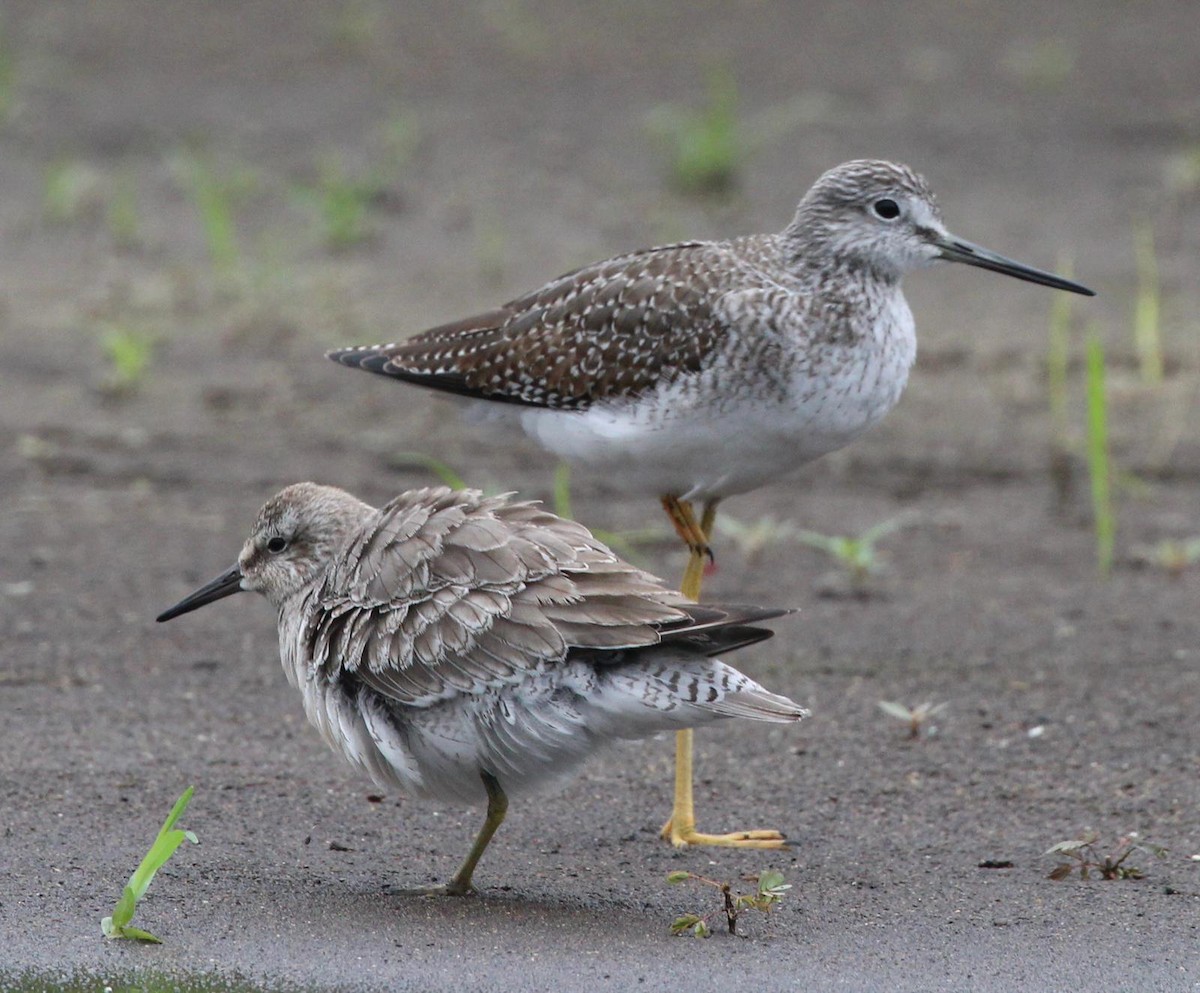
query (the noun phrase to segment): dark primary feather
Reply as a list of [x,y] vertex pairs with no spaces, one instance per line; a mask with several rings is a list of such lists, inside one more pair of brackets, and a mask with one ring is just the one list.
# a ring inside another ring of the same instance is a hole
[[637,396],[654,387],[701,369],[728,329],[716,306],[731,275],[739,288],[766,283],[747,262],[770,246],[771,236],[728,243],[690,242],[641,251],[601,262],[567,274],[492,311],[428,330],[399,343],[333,351],[328,357],[343,364],[457,394],[529,406],[582,410],[601,400]]
[[710,656],[768,638],[773,633],[753,624],[789,612],[751,606],[692,605],[655,578],[620,559],[579,524],[556,517],[532,503],[512,503],[507,496],[488,498],[477,492],[438,488],[408,492],[382,508],[343,553],[304,606],[307,624],[304,636],[312,666],[329,679],[354,678],[401,703],[421,705],[512,681],[525,671],[562,662],[571,652],[586,651],[594,661],[619,660],[620,653],[663,643],[684,645]]

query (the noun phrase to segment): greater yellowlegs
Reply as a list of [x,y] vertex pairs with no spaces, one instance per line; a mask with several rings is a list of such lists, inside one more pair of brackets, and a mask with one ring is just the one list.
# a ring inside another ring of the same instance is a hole
[[509,796],[567,777],[595,747],[615,738],[636,738],[733,716],[779,723],[799,721],[807,712],[789,699],[769,692],[715,656],[769,638],[772,631],[755,625],[788,611],[750,607],[699,606],[614,554],[583,527],[526,502],[443,488],[410,491],[377,510],[339,489],[302,482],[284,489],[262,508],[234,567],[157,617],[162,622],[242,590],[261,592],[277,610],[282,664],[289,680],[302,693],[306,714],[332,748],[384,787],[396,787],[408,796],[487,805],[486,819],[464,863],[439,893],[470,892],[474,868],[506,812]]
[[[511,406],[525,432],[554,454],[601,473],[628,491],[656,495],[691,552],[681,589],[697,600],[718,500],[761,486],[849,442],[881,419],[898,402],[916,353],[914,321],[899,285],[904,273],[947,259],[1060,289],[1092,296],[1082,285],[997,255],[948,233],[926,180],[904,165],[859,159],[825,172],[801,201],[785,231],[718,242],[687,242],[625,254],[569,273],[496,309],[389,344],[334,350],[329,357],[343,364],[441,390]],[[777,832],[697,833],[691,802],[690,732],[682,732],[677,748],[675,811],[663,832],[676,844],[780,845]]]

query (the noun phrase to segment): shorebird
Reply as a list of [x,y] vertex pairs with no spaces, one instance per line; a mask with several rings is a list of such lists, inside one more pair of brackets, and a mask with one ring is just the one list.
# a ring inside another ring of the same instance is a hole
[[[657,496],[691,553],[680,589],[691,599],[698,599],[718,501],[756,488],[848,443],[879,421],[899,400],[916,354],[915,322],[899,286],[903,274],[942,261],[960,262],[1070,292],[1094,295],[1087,287],[1009,259],[950,234],[926,180],[903,164],[857,159],[824,173],[799,203],[792,222],[781,232],[718,242],[687,242],[633,252],[575,270],[493,310],[388,344],[331,351],[336,362],[444,391],[511,406],[525,432],[555,455],[603,474],[626,491]],[[691,801],[691,732],[681,732],[677,749],[674,810],[662,833],[676,844],[781,845],[782,835],[767,831],[713,835],[697,833]]]
[[771,693],[716,656],[771,637],[758,623],[790,612],[749,606],[699,606],[618,557],[581,525],[558,517],[532,503],[443,488],[409,491],[378,510],[340,489],[302,482],[282,490],[263,506],[235,566],[158,616],[160,623],[245,589],[263,594],[277,611],[281,659],[289,682],[302,692],[307,717],[333,749],[383,787],[395,787],[410,797],[488,804],[485,820],[468,855],[449,883],[426,892],[468,894],[476,865],[506,813],[509,796],[565,779],[599,744],[734,717],[781,723],[800,721],[807,711],[783,696]]

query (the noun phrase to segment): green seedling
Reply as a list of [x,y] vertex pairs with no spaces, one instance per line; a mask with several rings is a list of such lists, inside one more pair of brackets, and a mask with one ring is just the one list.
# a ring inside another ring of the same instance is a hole
[[233,276],[238,266],[240,255],[238,244],[238,228],[234,216],[234,205],[257,183],[250,171],[243,169],[229,175],[218,174],[210,163],[197,156],[186,156],[181,164],[185,185],[204,233],[204,241],[213,271],[223,278]]
[[194,792],[194,787],[189,786],[176,802],[152,845],[131,877],[111,915],[101,919],[102,933],[109,938],[119,938],[161,943],[161,939],[146,931],[130,925],[137,904],[143,897],[158,870],[168,861],[185,839],[194,844],[199,842],[194,832],[174,829],[174,825],[186,808]]
[[1070,78],[1076,67],[1076,58],[1074,47],[1059,38],[1044,38],[1033,43],[1014,46],[1005,57],[1004,63],[1009,72],[1030,90],[1051,91],[1060,89]]
[[879,701],[877,705],[885,713],[895,718],[906,722],[909,726],[909,739],[917,739],[921,736],[922,728],[934,717],[946,709],[948,704],[944,702],[936,704],[928,701],[911,708],[901,703],[892,701]]
[[650,115],[649,126],[670,146],[670,179],[673,186],[682,193],[703,195],[728,194],[735,186],[744,148],[740,137],[737,119],[738,92],[736,82],[728,68],[718,67],[708,73],[705,104],[698,112],[669,105],[657,108]]
[[125,171],[117,176],[107,203],[105,214],[106,222],[111,239],[118,248],[126,250],[134,248],[140,243],[140,223],[137,206],[135,182],[132,175]]
[[730,883],[716,880],[686,871],[671,872],[667,877],[667,883],[678,884],[691,881],[716,888],[721,895],[722,903],[720,908],[705,915],[692,913],[681,915],[671,925],[671,933],[678,936],[689,934],[695,937],[710,937],[712,932],[708,922],[710,918],[720,913],[724,913],[729,933],[738,936],[737,923],[739,918],[746,910],[757,910],[767,915],[774,905],[780,902],[791,884],[785,884],[783,875],[776,870],[765,870],[756,877],[748,876],[743,878],[756,883],[755,892],[748,894],[734,894]]
[[387,459],[389,468],[402,470],[413,468],[422,468],[431,472],[446,486],[453,490],[460,490],[468,488],[466,480],[449,464],[433,456],[413,451],[407,451],[394,454]]
[[139,388],[148,370],[155,342],[150,336],[119,325],[109,325],[100,338],[100,345],[108,365],[108,370],[103,386],[106,391],[115,394],[132,393]]
[[69,159],[61,159],[52,163],[46,168],[43,185],[42,212],[46,220],[58,224],[67,224],[95,211],[102,201],[100,176],[96,169],[82,162]]
[[874,525],[857,537],[845,536],[828,536],[805,530],[798,530],[794,537],[800,543],[824,552],[836,561],[847,573],[856,585],[861,585],[880,571],[880,560],[876,548],[878,542],[884,537],[906,526],[909,520],[908,515],[900,515]]
[[[635,562],[638,556],[637,548],[642,545],[659,541],[669,536],[665,530],[651,528],[624,532],[615,532],[591,527],[592,535],[625,558]],[[554,512],[560,517],[572,520],[576,519],[573,513],[570,482],[571,472],[569,464],[561,462],[556,466],[553,490],[553,500]]]
[[317,183],[296,189],[296,197],[313,212],[320,236],[328,248],[334,251],[343,251],[365,242],[371,235],[369,212],[371,205],[382,194],[382,185],[379,180],[372,178],[361,180],[351,178],[338,160],[329,160],[320,168]]
[[1102,855],[1096,847],[1099,837],[1098,833],[1089,829],[1076,838],[1060,842],[1049,849],[1043,854],[1064,856],[1067,860],[1056,865],[1047,878],[1058,881],[1066,879],[1075,871],[1081,879],[1086,880],[1096,873],[1103,880],[1140,879],[1146,875],[1143,870],[1126,864],[1129,857],[1138,852],[1148,854],[1158,859],[1166,858],[1167,849],[1161,846],[1140,842],[1138,834],[1134,832],[1120,838],[1109,853]]
[[[1072,453],[1075,447],[1071,433],[1068,408],[1068,372],[1070,357],[1070,332],[1073,303],[1072,294],[1060,293],[1052,295],[1049,323],[1047,353],[1047,384],[1052,434],[1051,475],[1060,506],[1065,506],[1071,495],[1073,478],[1072,465]],[[1060,258],[1058,269],[1068,278],[1073,274],[1070,259]]]
[[1134,343],[1142,382],[1153,387],[1162,383],[1164,372],[1160,323],[1160,283],[1152,229],[1148,223],[1140,223],[1134,226],[1134,248],[1138,281],[1134,315]]
[[16,61],[2,21],[0,21],[0,124],[7,122],[12,114],[15,105]]
[[791,522],[777,519],[771,515],[764,515],[753,522],[743,522],[726,514],[717,519],[717,529],[732,540],[748,563],[754,563],[767,548],[774,547],[785,541],[798,540],[801,530]]
[[1087,451],[1091,490],[1097,563],[1098,573],[1106,578],[1111,572],[1115,543],[1115,520],[1112,496],[1112,470],[1108,439],[1108,414],[1104,349],[1094,329],[1089,335],[1087,343],[1086,385],[1087,403]]

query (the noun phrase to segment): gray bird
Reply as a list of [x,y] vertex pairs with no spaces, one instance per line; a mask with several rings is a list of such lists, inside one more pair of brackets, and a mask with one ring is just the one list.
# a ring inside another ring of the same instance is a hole
[[716,656],[772,636],[756,624],[789,611],[740,606],[699,606],[620,558],[577,523],[557,517],[533,503],[443,488],[409,491],[377,510],[340,489],[303,482],[282,490],[263,507],[234,567],[157,617],[162,622],[242,590],[259,591],[277,610],[281,660],[289,682],[301,692],[307,717],[333,749],[383,787],[395,787],[409,797],[487,805],[487,816],[470,852],[452,879],[435,892],[470,893],[475,866],[506,813],[509,796],[564,780],[599,745],[617,738],[637,738],[730,717],[791,724],[807,715],[801,706],[764,688]]
[[[901,397],[916,353],[915,322],[899,285],[904,274],[943,261],[960,262],[1069,292],[1093,295],[1086,287],[994,253],[949,233],[926,180],[907,166],[880,160],[855,160],[826,171],[800,201],[793,219],[783,231],[720,241],[694,241],[635,251],[577,269],[497,308],[387,344],[340,349],[329,354],[338,363],[507,408],[524,432],[554,454],[601,476],[626,492],[658,497],[691,553],[680,589],[697,601],[718,501],[764,485],[855,439],[885,416]],[[705,834],[696,831],[691,796],[691,738],[683,732],[677,754],[675,805],[663,833],[675,843],[771,847],[770,831]]]

